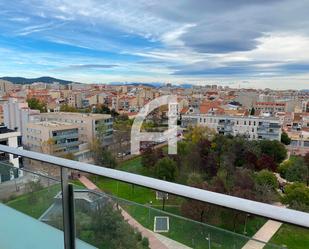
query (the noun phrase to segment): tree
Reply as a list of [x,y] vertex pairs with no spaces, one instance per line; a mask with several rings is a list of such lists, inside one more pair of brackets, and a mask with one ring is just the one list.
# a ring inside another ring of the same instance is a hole
[[286,132],[282,132],[281,137],[281,141],[283,144],[288,145],[291,143],[291,138],[289,138],[288,134]]
[[91,214],[91,221],[89,227],[93,232],[95,245],[99,248],[124,249],[131,248],[139,248],[137,239],[134,230],[124,219],[121,214],[121,211],[115,208],[115,207],[111,201],[104,197],[104,202],[98,204],[97,208],[92,210],[94,211]]
[[38,196],[37,192],[43,189],[43,185],[41,184],[40,180],[36,181],[29,181],[25,184],[25,188],[26,190],[29,194],[29,202],[33,204],[34,203],[38,201],[39,195]]
[[27,102],[30,109],[33,109],[40,110],[40,112],[45,112],[47,111],[46,104],[46,103],[40,101],[39,99],[33,97],[28,99],[27,98]]
[[261,150],[261,153],[265,154],[271,157],[275,160],[276,163],[281,163],[287,156],[287,151],[284,145],[278,141],[274,140],[273,141],[269,140],[262,140],[260,141],[259,142],[259,146]]
[[307,170],[306,185],[309,186],[309,152],[307,152],[304,157],[304,159],[307,169]]
[[306,187],[305,184],[299,183],[292,183],[294,184],[287,185],[285,188],[285,194],[283,198],[282,197],[282,202],[289,205],[289,207],[302,211],[309,212],[309,188]]
[[[191,199],[189,199],[181,204],[181,212],[185,217],[201,222],[205,222],[207,218],[211,218],[218,214],[218,207],[207,203]],[[195,184],[194,187],[202,189],[208,189],[209,191],[209,187],[206,182],[198,184]]]
[[71,160],[74,160],[75,158],[74,154],[70,152],[68,154],[67,152],[64,156],[63,154],[63,158]]
[[200,174],[196,173],[192,172],[194,173],[190,173],[187,180],[187,185],[192,186],[194,186],[202,184],[203,180]]
[[141,162],[143,166],[149,169],[151,169],[155,166],[156,162],[164,156],[163,152],[161,148],[155,149],[149,146],[145,150],[142,154]]
[[189,133],[185,134],[185,139],[193,142],[194,143],[198,143],[199,140],[207,139],[211,139],[215,134],[215,132],[214,130],[207,127],[208,126],[204,126],[196,125],[198,126],[190,127],[188,130],[188,132]]
[[277,165],[273,158],[273,157],[270,156],[266,154],[262,154],[260,158],[258,159],[256,169],[257,170],[267,169],[271,171],[276,171]]
[[76,108],[72,106],[67,105],[69,104],[65,104],[60,106],[60,111],[63,112],[78,112],[77,108]]
[[107,114],[111,114],[111,110],[108,108],[109,107],[103,104],[97,104],[93,109],[93,113]]
[[97,139],[102,143],[104,143],[104,138],[106,135],[107,128],[105,124],[102,122],[101,122],[97,125],[96,136],[97,134]]
[[257,185],[264,186],[269,186],[272,190],[276,190],[279,186],[276,176],[271,172],[268,170],[264,169],[256,173],[255,178],[255,182]]
[[102,144],[97,138],[93,143],[92,142],[91,149],[93,156],[93,157],[95,164],[109,168],[116,168],[117,164],[117,162],[116,160],[110,151],[105,147]]
[[172,181],[172,182],[176,180],[177,173],[177,169],[176,162],[171,159],[167,157],[161,159],[156,163],[155,168],[155,170],[157,178],[162,179],[168,181]]
[[235,196],[248,199],[254,200],[255,196],[254,191],[254,187],[255,185],[253,177],[253,173],[251,170],[243,168],[237,168],[235,172],[234,179],[234,185],[232,189],[232,194]]
[[278,168],[278,170],[281,176],[287,180],[291,182],[295,182],[295,181],[307,183],[308,175],[308,166],[307,166],[304,158],[299,156],[291,156],[289,160],[283,162]]

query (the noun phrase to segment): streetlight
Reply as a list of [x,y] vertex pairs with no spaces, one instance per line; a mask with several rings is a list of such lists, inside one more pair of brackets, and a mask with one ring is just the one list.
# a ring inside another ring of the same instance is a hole
[[206,239],[208,242],[208,248],[211,249],[211,244],[210,237],[210,233],[208,233],[208,237],[206,237]]

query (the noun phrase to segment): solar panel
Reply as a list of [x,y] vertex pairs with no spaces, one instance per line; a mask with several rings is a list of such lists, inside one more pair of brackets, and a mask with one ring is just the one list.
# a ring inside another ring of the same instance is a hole
[[169,230],[169,217],[165,216],[155,216],[154,221],[154,232],[168,232]]

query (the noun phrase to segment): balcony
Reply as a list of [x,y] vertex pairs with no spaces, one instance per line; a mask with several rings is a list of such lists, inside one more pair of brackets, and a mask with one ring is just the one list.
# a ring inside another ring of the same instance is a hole
[[[39,153],[16,149],[1,145],[0,151],[20,156],[46,166],[53,172],[52,177],[39,170],[34,172],[32,168],[18,169],[24,171],[23,177],[16,180],[0,184],[0,218],[0,249],[13,248],[64,248],[68,249],[75,248],[158,248],[162,249],[173,248],[187,249],[192,248],[242,248],[246,249],[263,248],[287,248],[257,240],[251,237],[229,231],[183,217],[173,211],[172,199],[181,198],[188,198],[244,212],[248,214],[265,217],[274,220],[309,228],[309,214],[289,209],[243,199],[164,181],[134,174],[69,160]],[[95,177],[90,179],[83,176],[78,180],[73,180],[68,177],[70,171],[78,171],[96,175],[106,181],[114,179],[120,195],[111,194],[107,191],[103,192],[96,186]],[[145,204],[138,203],[145,191],[150,191],[157,199]],[[131,188],[129,195],[133,196],[134,202],[122,198],[121,192],[124,185]]]

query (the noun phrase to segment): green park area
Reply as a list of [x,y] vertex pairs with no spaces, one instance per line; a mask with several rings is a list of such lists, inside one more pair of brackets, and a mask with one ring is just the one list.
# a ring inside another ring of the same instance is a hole
[[309,242],[309,234],[308,229],[297,227],[292,225],[284,224],[279,230],[272,238],[270,242],[275,244],[282,245],[286,246],[287,248],[298,249],[303,249],[308,248]]
[[[287,153],[280,143],[269,141],[253,142],[238,138],[233,138],[218,136],[210,140],[198,131],[194,131],[189,142],[183,142],[179,144],[179,154],[173,157],[167,155],[165,150],[153,150],[145,151],[142,156],[136,157],[118,164],[116,169],[124,171],[190,185],[195,187],[254,200],[271,203],[280,201],[296,209],[306,211],[307,206],[305,197],[308,193],[302,173],[305,169],[305,159],[296,159],[292,157],[290,161],[284,160]],[[169,232],[161,234],[193,248],[205,248],[208,242],[210,233],[212,248],[240,248],[249,240],[244,235],[251,237],[259,230],[266,221],[265,218],[250,216],[243,213],[212,205],[169,195],[165,202],[156,199],[156,192],[153,190],[103,177],[93,176],[89,178],[103,191],[108,194],[134,218],[146,228],[154,230],[154,216],[169,216],[170,226]],[[8,205],[37,218],[47,209],[52,202],[52,198],[59,190],[59,186],[53,186],[48,189],[41,189],[34,193],[36,205],[29,205],[32,194],[26,194],[8,202]],[[284,224],[275,235],[270,242],[280,246],[284,245],[292,249],[306,249],[309,242],[309,235],[308,230]],[[284,177],[300,181],[297,183],[288,185],[283,196],[278,194],[278,183],[272,172],[278,172]]]
[[27,193],[9,201],[6,204],[11,207],[21,212],[37,219],[54,203],[54,198],[57,193],[61,190],[61,188],[60,184],[58,184],[52,185],[46,188],[43,188],[37,184],[33,184],[33,189]]

